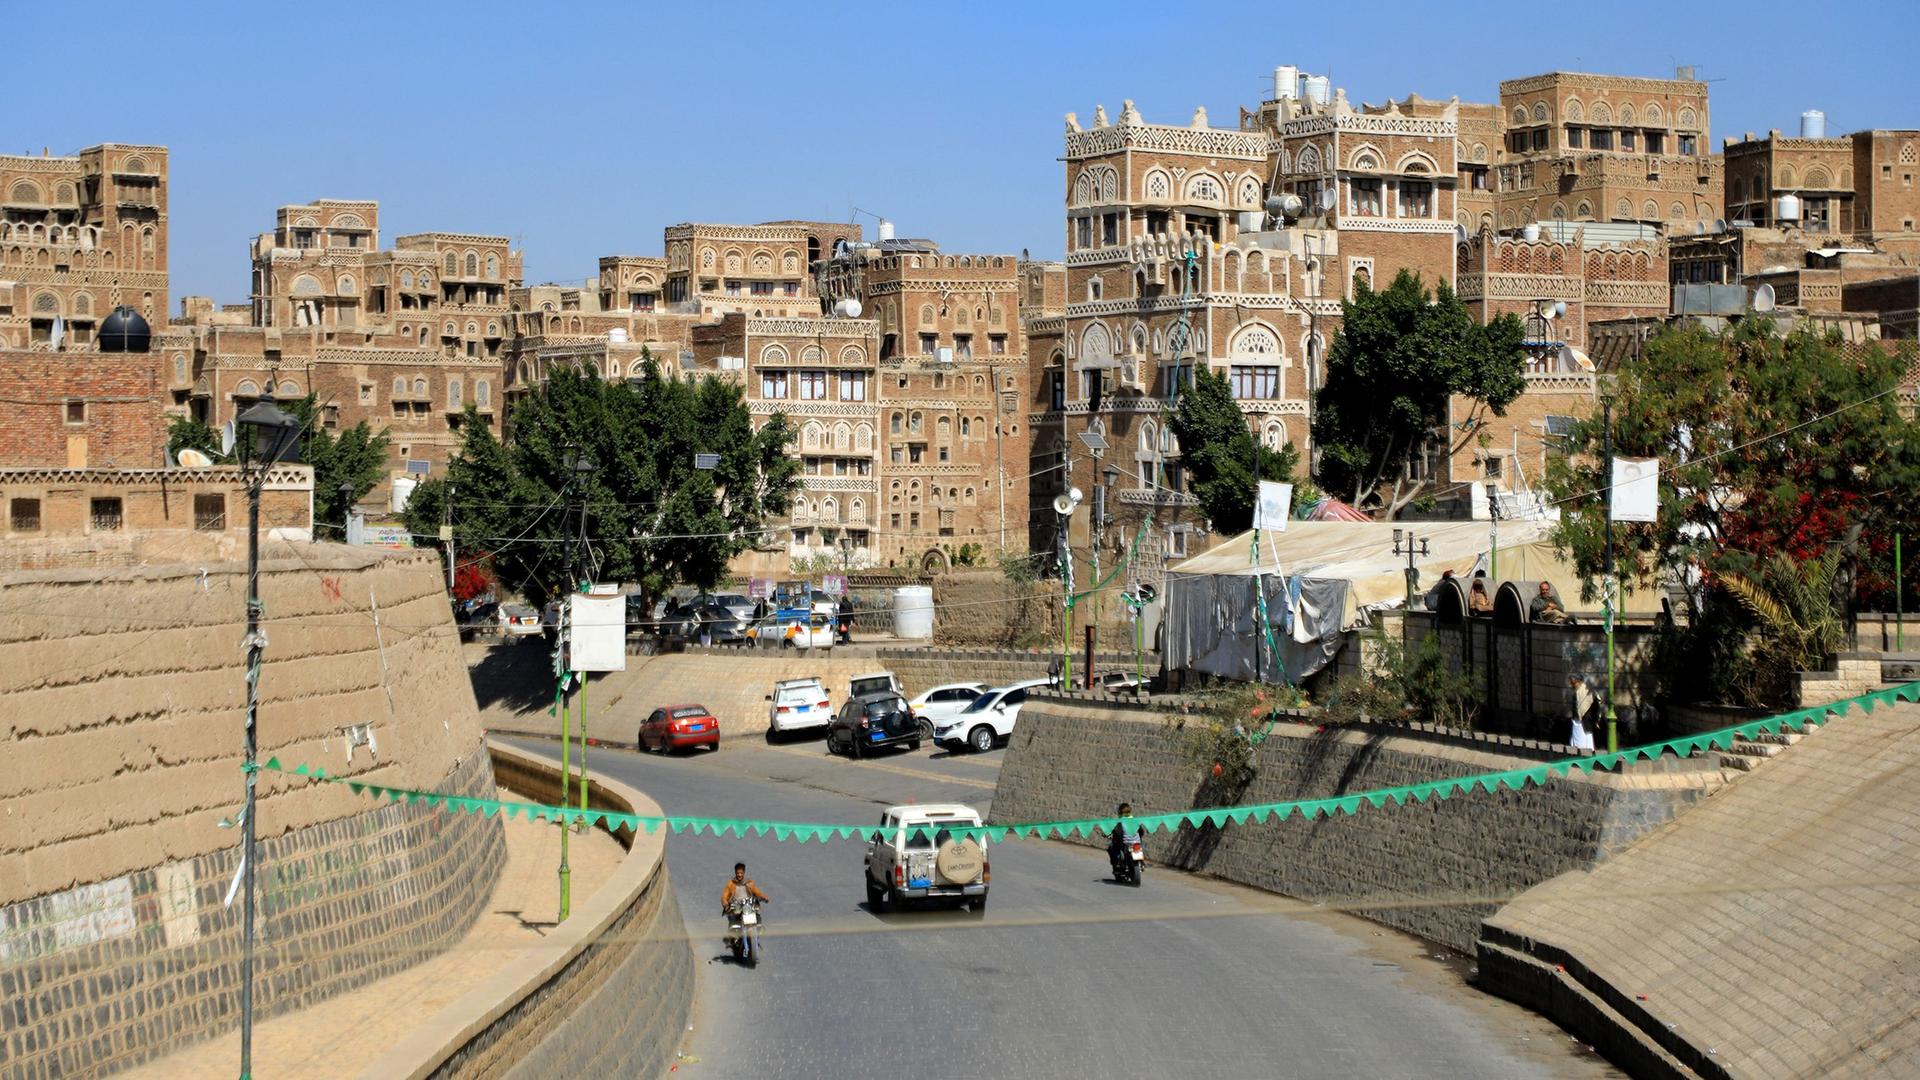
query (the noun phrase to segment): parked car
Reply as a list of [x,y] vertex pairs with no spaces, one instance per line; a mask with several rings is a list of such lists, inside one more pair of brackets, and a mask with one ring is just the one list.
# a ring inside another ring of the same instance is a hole
[[985,752],[1006,741],[1011,735],[1021,707],[1032,688],[1049,685],[1050,679],[1023,680],[1006,687],[990,690],[978,697],[952,720],[935,726],[934,740],[937,745],[950,750],[966,747],[978,752]]
[[990,882],[990,866],[986,839],[955,840],[948,830],[982,825],[978,811],[961,803],[890,806],[881,814],[879,835],[869,843],[865,857],[864,879],[869,904],[876,912],[918,900],[940,900],[971,907],[975,913],[984,913]]
[[1143,690],[1144,684],[1139,674],[1133,671],[1110,671],[1096,680],[1101,688],[1109,692],[1131,692]]
[[890,690],[854,698],[843,705],[828,727],[827,748],[830,753],[846,753],[858,759],[879,748],[903,745],[910,751],[919,749],[922,737],[918,725],[904,698]]
[[792,647],[804,648],[829,647],[834,643],[831,616],[815,612],[786,610],[770,616],[746,630],[745,639],[758,643],[778,639],[781,648]]
[[767,699],[769,706],[768,736],[771,740],[796,731],[820,729],[830,724],[833,718],[828,690],[817,677],[777,681]]
[[498,628],[496,609],[498,605],[491,601],[469,601],[453,601],[453,614],[460,640],[469,641],[479,635],[495,632]]
[[921,726],[923,738],[933,741],[936,726],[955,717],[990,687],[988,683],[975,681],[949,684],[934,687],[909,700],[909,705]]
[[708,603],[725,609],[744,624],[750,622],[756,605],[753,599],[743,594],[733,593],[722,593],[706,598]]
[[898,679],[893,673],[882,671],[853,676],[849,682],[849,697],[859,697],[870,693],[888,692],[905,697],[903,689]]
[[728,608],[717,604],[707,604],[691,608],[671,623],[667,633],[691,642],[698,642],[704,633],[709,644],[738,643],[747,640],[748,623]]
[[538,637],[544,633],[540,614],[527,604],[507,603],[499,606],[497,612],[499,631],[503,638],[510,640]]
[[719,721],[703,706],[696,704],[669,705],[655,710],[640,725],[636,741],[642,750],[665,751],[704,746],[719,750]]

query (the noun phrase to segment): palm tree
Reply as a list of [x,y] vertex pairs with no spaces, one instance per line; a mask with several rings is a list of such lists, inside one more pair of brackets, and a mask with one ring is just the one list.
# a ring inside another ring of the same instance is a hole
[[1835,584],[1848,553],[1846,545],[1833,545],[1819,556],[1802,562],[1785,553],[1774,553],[1748,575],[1722,574],[1719,584],[1759,621],[1748,654],[1755,674],[1754,696],[1767,703],[1786,701],[1792,694],[1794,672],[1825,670],[1845,642],[1845,621],[1841,601],[1835,596]]

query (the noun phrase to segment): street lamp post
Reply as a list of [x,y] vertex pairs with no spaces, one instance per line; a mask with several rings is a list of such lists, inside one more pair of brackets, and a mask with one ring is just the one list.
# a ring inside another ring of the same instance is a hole
[[245,799],[242,814],[241,871],[244,891],[241,990],[241,1078],[247,1080],[251,1074],[252,1001],[254,948],[256,853],[257,712],[259,675],[267,639],[259,624],[264,611],[258,590],[260,497],[270,468],[281,460],[296,460],[300,428],[298,419],[277,407],[270,392],[235,418],[243,439],[241,443],[242,476],[249,502],[247,599],[246,670],[247,691],[244,736]]
[[1417,538],[1411,530],[1396,528],[1392,532],[1393,546],[1393,553],[1397,556],[1404,554],[1407,558],[1406,581],[1406,610],[1410,611],[1414,609],[1418,578],[1418,572],[1414,562],[1415,556],[1426,557],[1430,552],[1428,538]]
[[[566,599],[562,597],[562,610],[557,619],[555,669],[560,682],[560,707],[562,726],[562,788],[560,804],[563,808],[568,804],[571,779],[571,702],[568,696],[574,674],[568,668],[568,627],[566,623]],[[563,815],[561,820],[560,881],[559,921],[565,921],[570,915],[571,878],[569,852],[570,828]],[[594,463],[584,454],[569,450],[563,460],[569,494],[595,469]],[[582,747],[581,808],[586,809],[587,783],[585,772],[586,723],[583,678],[581,704]],[[569,595],[579,587],[577,549],[568,547],[566,591]],[[581,544],[585,544],[587,523],[586,499],[581,493]]]

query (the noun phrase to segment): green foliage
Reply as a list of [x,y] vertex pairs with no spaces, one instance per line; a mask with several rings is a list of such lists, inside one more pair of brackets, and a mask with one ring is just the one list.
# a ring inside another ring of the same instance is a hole
[[1257,443],[1225,377],[1199,368],[1192,383],[1183,388],[1166,423],[1179,442],[1191,489],[1213,531],[1232,536],[1251,527],[1256,496],[1256,479],[1287,482],[1299,462],[1298,451],[1289,443],[1276,450]]
[[[1393,516],[1432,482],[1431,478],[1408,480],[1405,465],[1432,438],[1440,439],[1449,455],[1470,440],[1487,409],[1499,416],[1524,388],[1523,326],[1517,317],[1503,314],[1482,327],[1444,281],[1430,294],[1418,275],[1403,270],[1385,290],[1377,293],[1361,283],[1352,302],[1343,302],[1343,325],[1329,352],[1326,381],[1317,394],[1313,433],[1320,454],[1319,481],[1357,506],[1377,501]],[[1471,400],[1464,417],[1454,417],[1449,405],[1455,396]]]
[[[365,420],[335,434],[319,424],[319,410],[314,395],[281,403],[302,425],[300,460],[313,468],[313,509],[316,525],[344,523],[346,510],[380,482],[388,469],[390,438],[386,432],[374,432]],[[348,489],[346,501],[342,501],[342,486]]]
[[1048,557],[1045,553],[1030,553],[1009,548],[996,553],[995,560],[1003,576],[1009,584],[1017,586],[1031,586],[1040,579],[1040,561]]
[[[505,581],[538,603],[571,578],[639,583],[646,604],[679,583],[709,590],[724,578],[729,561],[765,535],[767,517],[785,513],[798,484],[800,462],[787,454],[795,429],[778,413],[755,431],[738,385],[710,377],[691,382],[664,377],[650,356],[644,356],[642,376],[623,382],[604,382],[593,369],[553,368],[542,388],[515,405],[508,419],[514,442],[504,447],[477,423],[466,423],[466,439],[446,481],[454,487],[453,528],[464,549],[490,551]],[[408,512],[415,532],[437,533],[444,492],[423,484]],[[715,470],[696,469],[695,453],[719,454]],[[575,454],[592,464],[584,474],[568,467]]]
[[170,458],[184,448],[198,450],[217,460],[221,455],[219,433],[211,426],[191,416],[175,416],[168,423],[166,449]]
[[951,548],[945,549],[953,566],[960,567],[972,567],[980,564],[983,556],[983,549],[980,544],[969,542],[962,544],[956,549]]
[[1408,650],[1401,641],[1382,635],[1374,639],[1376,667],[1342,677],[1333,683],[1324,696],[1323,707],[1328,720],[1335,723],[1390,722],[1413,719],[1459,728],[1472,728],[1484,694],[1480,682],[1464,672],[1455,672],[1440,651],[1438,634],[1428,634],[1415,649]]
[[1748,656],[1752,675],[1746,694],[1753,704],[1793,706],[1795,672],[1824,670],[1846,642],[1843,609],[1836,602],[1834,586],[1846,555],[1845,549],[1836,545],[1811,560],[1800,561],[1784,553],[1773,553],[1750,576],[1728,573],[1718,579],[1725,592],[1758,621]]
[[[1622,363],[1612,395],[1612,442],[1615,455],[1660,459],[1658,522],[1614,525],[1614,555],[1625,588],[1696,561],[1708,581],[1717,573],[1750,574],[1776,551],[1809,560],[1858,524],[1874,566],[1890,564],[1890,535],[1920,519],[1920,433],[1901,412],[1896,388],[1912,354],[1909,342],[1896,349],[1845,346],[1837,339],[1800,331],[1781,337],[1763,320],[1719,335],[1696,328],[1665,329],[1647,342],[1640,355]],[[1545,481],[1564,512],[1554,538],[1586,577],[1598,576],[1605,562],[1605,488],[1601,412],[1597,407],[1566,439],[1566,455],[1550,463]]]

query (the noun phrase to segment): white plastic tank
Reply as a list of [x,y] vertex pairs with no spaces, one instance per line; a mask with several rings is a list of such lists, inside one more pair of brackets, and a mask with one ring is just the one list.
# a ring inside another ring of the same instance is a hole
[[929,640],[933,637],[934,611],[932,589],[927,586],[901,586],[893,590],[894,635],[900,639]]
[[1826,138],[1826,118],[1823,110],[1811,109],[1802,112],[1800,119],[1800,137],[1813,139]]
[[1799,221],[1801,217],[1801,200],[1795,195],[1790,193],[1780,196],[1776,201],[1776,219],[1783,222],[1792,221]]
[[877,235],[878,240],[883,241],[890,241],[894,239],[894,224],[889,220],[885,219],[881,219],[878,224]]
[[1330,78],[1323,75],[1307,75],[1304,79],[1304,92],[1306,98],[1320,105],[1326,105],[1330,103],[1332,95]]
[[607,340],[611,343],[626,343],[628,340],[628,331],[624,328],[612,328],[607,331]]
[[1264,223],[1265,211],[1243,211],[1238,214],[1238,228],[1241,233],[1254,233],[1259,231]]
[[1536,223],[1530,223],[1523,226],[1521,230],[1521,236],[1524,241],[1533,242],[1540,240],[1541,232],[1540,226]]
[[1274,100],[1291,100],[1298,97],[1299,87],[1299,71],[1296,66],[1282,65],[1274,68]]
[[391,479],[390,511],[396,514],[404,512],[417,485],[417,481],[412,476],[399,476]]

